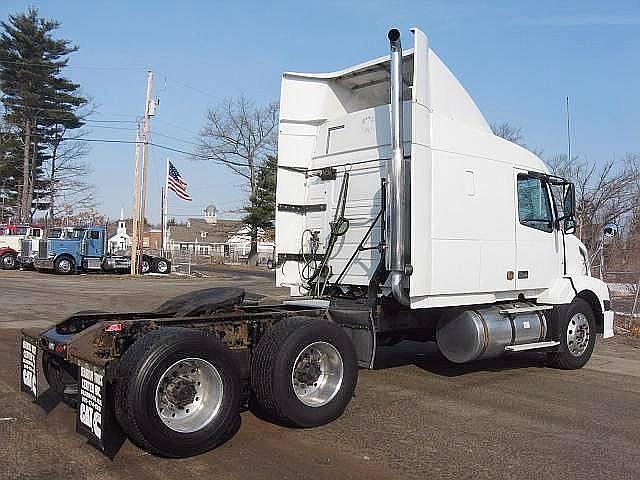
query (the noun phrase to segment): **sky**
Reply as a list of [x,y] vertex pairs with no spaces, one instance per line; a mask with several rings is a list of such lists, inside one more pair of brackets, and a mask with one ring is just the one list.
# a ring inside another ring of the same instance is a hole
[[[640,1],[468,1],[326,0],[322,2],[286,1],[127,1],[89,2],[85,0],[43,1],[2,0],[2,17],[36,6],[42,16],[62,22],[57,34],[79,46],[65,72],[97,106],[87,138],[133,141],[135,137],[134,122],[143,115],[147,69],[154,71],[154,94],[161,102],[151,125],[153,142],[181,150],[192,151],[209,109],[228,97],[245,96],[259,105],[278,100],[282,71],[319,72],[333,71],[389,53],[386,32],[392,26],[400,28],[410,48],[410,27],[418,27],[428,35],[431,46],[468,91],[489,122],[507,122],[521,128],[527,144],[549,155],[567,151],[565,97],[570,96],[572,127],[572,153],[599,162],[629,152],[640,152],[639,138],[640,116]],[[160,220],[160,194],[168,155],[189,185],[192,203],[169,196],[169,215],[179,219],[199,215],[209,203],[217,206],[220,218],[234,218],[248,196],[240,178],[221,165],[152,147],[149,160],[147,217],[154,223]],[[91,143],[90,162],[100,210],[111,218],[131,212],[134,150],[131,144]]]

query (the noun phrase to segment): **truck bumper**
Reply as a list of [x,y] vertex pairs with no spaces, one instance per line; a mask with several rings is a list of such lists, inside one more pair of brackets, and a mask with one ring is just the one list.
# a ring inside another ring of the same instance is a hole
[[54,264],[53,259],[41,259],[37,258],[39,259],[34,259],[33,264],[33,266],[37,269],[44,269],[42,270],[50,269],[54,269]]
[[[119,448],[124,440],[124,435],[115,418],[107,400],[107,381],[105,367],[91,364],[81,360],[71,362],[78,366],[78,393],[76,417],[76,431],[86,437],[90,443],[112,458]],[[36,405],[40,394],[46,390],[45,386],[38,383],[38,372],[43,350],[63,358],[66,353],[66,343],[57,343],[47,336],[47,331],[37,335],[32,329],[22,330],[22,336],[20,344],[20,389],[31,397]],[[54,340],[62,340],[61,337]]]
[[611,309],[603,312],[604,319],[603,338],[609,338],[614,336],[614,331],[613,327],[614,323],[614,313]]
[[29,256],[25,257],[24,257],[20,255],[18,257],[18,261],[23,268],[29,268],[27,269],[33,268],[34,264],[34,258]]
[[107,257],[103,263],[103,268],[105,271],[109,271],[124,272],[129,271],[131,266],[130,261],[127,257]]

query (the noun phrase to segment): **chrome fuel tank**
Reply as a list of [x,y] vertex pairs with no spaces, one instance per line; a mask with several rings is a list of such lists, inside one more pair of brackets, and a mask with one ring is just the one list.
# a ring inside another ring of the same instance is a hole
[[515,303],[475,309],[457,310],[445,316],[439,321],[436,332],[436,340],[441,353],[449,360],[456,363],[464,363],[475,360],[496,357],[504,353],[507,346],[538,342],[544,340],[547,330],[547,322],[544,311],[533,311],[507,315],[506,310],[521,310],[535,305],[522,302]]

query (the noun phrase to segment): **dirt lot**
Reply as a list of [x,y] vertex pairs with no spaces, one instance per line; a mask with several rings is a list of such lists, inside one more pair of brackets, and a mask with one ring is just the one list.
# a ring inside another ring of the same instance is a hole
[[93,308],[134,312],[151,308],[172,296],[195,289],[233,284],[275,300],[287,292],[275,288],[268,272],[213,268],[206,279],[148,277],[133,280],[127,276],[76,276],[71,278],[27,272],[0,272],[0,432],[0,479],[169,479],[173,478],[260,479],[461,478],[566,479],[573,478],[640,479],[640,346],[636,340],[620,337],[600,342],[590,363],[583,370],[568,372],[545,368],[543,355],[529,354],[460,367],[450,365],[436,353],[433,345],[405,343],[382,352],[378,371],[361,371],[357,393],[343,417],[326,427],[306,430],[285,429],[257,418],[250,411],[242,414],[242,426],[234,438],[216,450],[191,459],[167,460],[151,456],[127,442],[112,462],[90,446],[74,430],[74,411],[61,403],[46,413],[17,391],[17,340],[19,327],[48,325],[74,311]]

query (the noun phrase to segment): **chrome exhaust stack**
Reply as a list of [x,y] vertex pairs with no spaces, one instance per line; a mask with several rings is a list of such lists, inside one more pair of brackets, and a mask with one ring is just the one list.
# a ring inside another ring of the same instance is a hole
[[389,279],[393,296],[402,305],[409,306],[410,302],[409,297],[402,284],[405,277],[411,274],[411,266],[405,263],[406,259],[408,206],[407,197],[406,173],[404,166],[403,133],[403,91],[402,50],[400,38],[400,33],[396,28],[388,31],[388,38],[390,42],[390,93],[392,156],[389,166],[387,182],[388,188],[386,211],[386,239],[385,262],[386,269],[390,272]]

